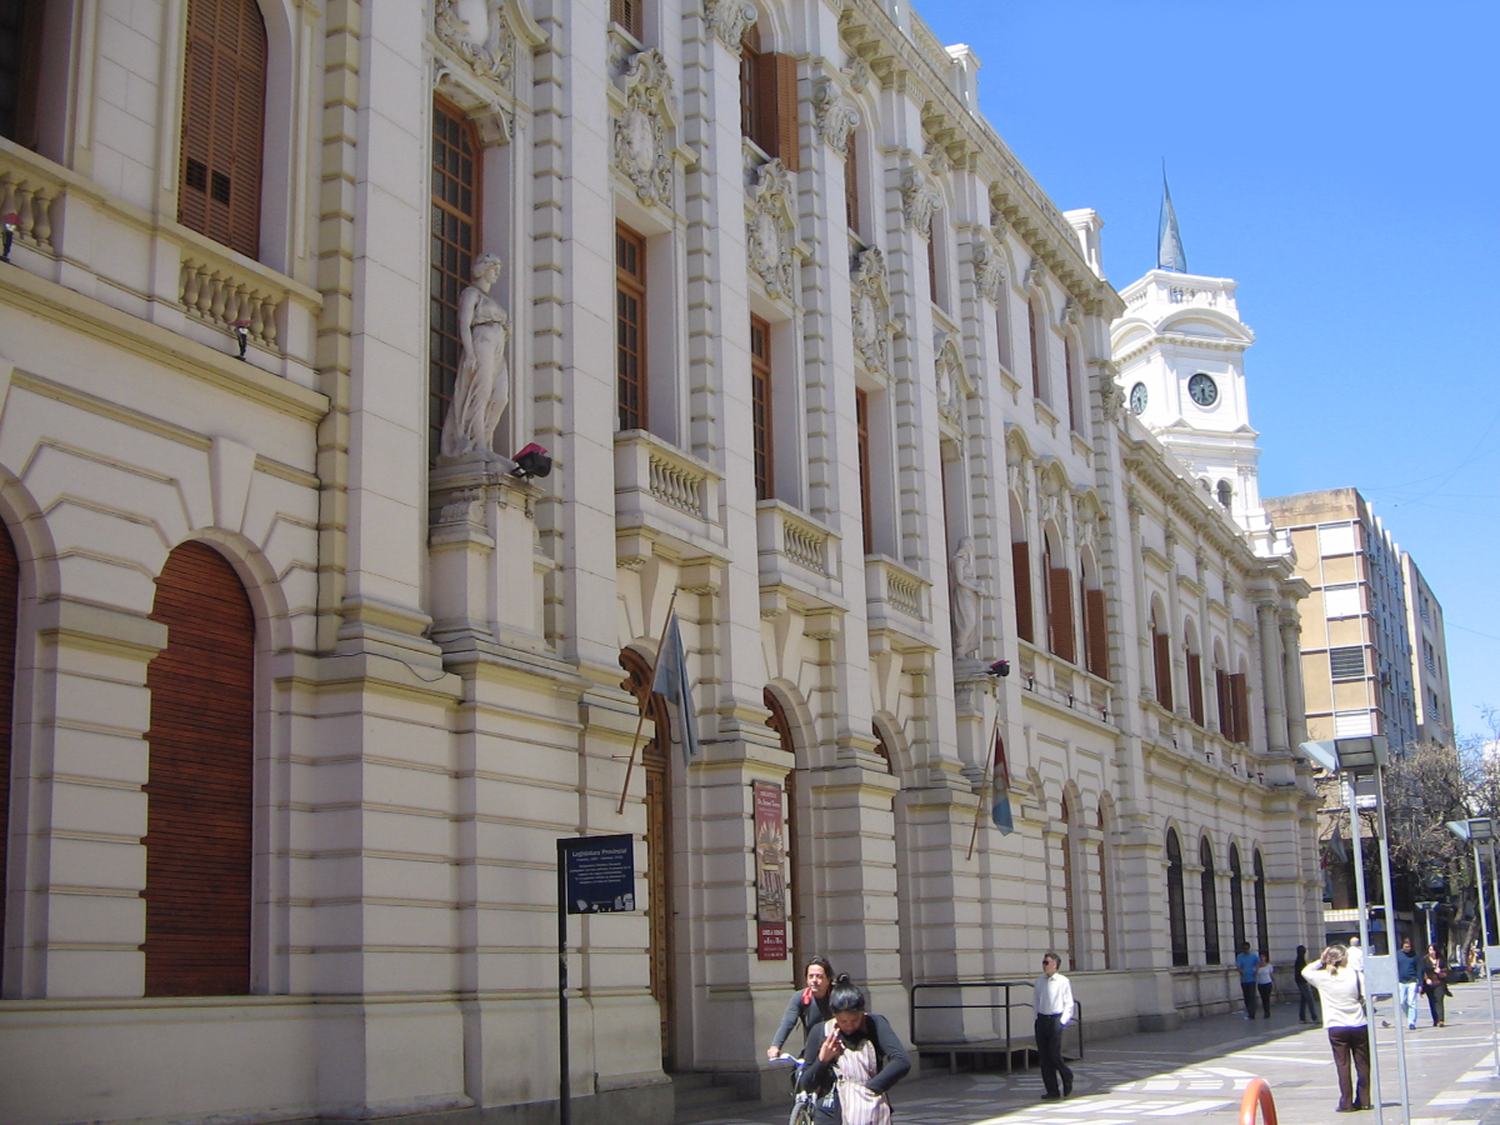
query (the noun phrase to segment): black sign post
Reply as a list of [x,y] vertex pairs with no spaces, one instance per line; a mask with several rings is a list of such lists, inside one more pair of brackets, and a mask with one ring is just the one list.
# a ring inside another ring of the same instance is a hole
[[570,1125],[569,1051],[567,937],[567,915],[572,914],[627,912],[635,910],[634,865],[634,837],[627,834],[562,838],[557,839],[558,942],[559,960],[559,1062],[560,1070],[559,1125]]

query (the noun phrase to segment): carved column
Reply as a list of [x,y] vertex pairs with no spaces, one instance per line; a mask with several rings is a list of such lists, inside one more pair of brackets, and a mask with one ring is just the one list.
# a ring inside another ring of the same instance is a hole
[[1306,709],[1300,655],[1300,625],[1295,611],[1283,611],[1280,617],[1280,631],[1284,656],[1284,675],[1289,741],[1292,748],[1307,740]]
[[1285,699],[1285,679],[1282,667],[1280,638],[1278,632],[1277,607],[1269,601],[1261,601],[1256,604],[1262,660],[1262,677],[1268,748],[1272,753],[1285,753],[1287,749],[1287,719]]

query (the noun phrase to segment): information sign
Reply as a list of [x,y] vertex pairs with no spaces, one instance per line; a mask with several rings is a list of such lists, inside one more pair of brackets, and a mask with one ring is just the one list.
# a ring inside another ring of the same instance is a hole
[[558,846],[565,865],[565,899],[567,914],[627,912],[636,910],[635,892],[634,836],[624,834],[558,839]]

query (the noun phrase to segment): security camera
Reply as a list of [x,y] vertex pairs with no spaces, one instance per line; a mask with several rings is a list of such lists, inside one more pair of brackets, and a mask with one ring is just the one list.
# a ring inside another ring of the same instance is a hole
[[531,443],[518,452],[513,459],[516,467],[511,474],[523,479],[547,477],[552,470],[553,461],[547,450],[536,443]]
[[989,675],[1002,678],[1008,676],[1010,672],[1010,661],[1001,659],[988,666],[985,672]]

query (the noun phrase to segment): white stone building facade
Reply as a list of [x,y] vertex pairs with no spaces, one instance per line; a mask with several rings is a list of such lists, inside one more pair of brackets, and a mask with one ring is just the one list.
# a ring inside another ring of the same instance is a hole
[[[1092,1030],[1163,1027],[1231,1002],[1231,943],[1243,936],[1281,958],[1317,934],[1316,796],[1293,748],[1304,736],[1295,631],[1305,585],[1123,408],[1109,329],[1128,309],[1104,278],[1097,216],[1059,212],[977,112],[977,58],[938,42],[903,2],[457,0],[28,0],[0,176],[15,243],[0,275],[0,515],[14,549],[0,1057],[0,1119],[22,1122],[390,1117],[543,1121],[557,1097],[554,840],[582,834],[635,834],[641,912],[570,920],[572,1095],[595,1119],[666,1120],[675,1072],[722,1071],[758,1093],[764,1047],[803,957],[828,954],[910,1038],[907,1000],[918,983],[1028,977],[1047,948],[1065,955]],[[452,394],[455,296],[480,251],[499,255],[508,398],[490,456],[436,460],[435,429]],[[754,782],[783,789],[788,960],[759,960]],[[648,746],[618,804],[669,603],[683,626],[700,754],[684,761],[680,712],[646,699]],[[1005,836],[987,823],[995,729],[1004,745],[1016,830]],[[226,907],[162,895],[211,867],[233,874]],[[506,455],[534,440],[556,459],[549,478],[518,479]],[[925,1033],[994,1037],[990,1015]],[[227,965],[200,966],[185,947],[239,950]],[[206,124],[202,82],[235,92]]]

